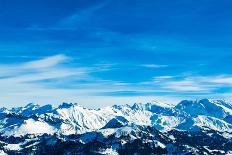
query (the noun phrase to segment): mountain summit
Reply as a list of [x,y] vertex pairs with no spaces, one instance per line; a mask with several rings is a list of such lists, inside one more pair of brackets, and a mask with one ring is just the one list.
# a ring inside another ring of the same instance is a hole
[[[94,152],[100,154],[121,154],[122,152],[147,154],[158,152],[162,154],[188,153],[193,154],[197,153],[202,154],[227,154],[232,153],[232,104],[227,101],[202,99],[194,101],[189,100],[185,100],[174,106],[169,107],[154,103],[127,105],[116,105],[99,109],[98,110],[85,108],[77,104],[64,103],[57,107],[49,105],[40,106],[36,104],[29,104],[23,107],[9,109],[3,108],[0,109],[0,149],[4,153],[38,154],[42,151],[49,152],[54,155],[57,148],[57,151],[63,147],[61,155],[69,153],[74,154],[94,154]],[[68,145],[72,146],[71,149],[65,148]],[[219,142],[223,144],[218,145]]]

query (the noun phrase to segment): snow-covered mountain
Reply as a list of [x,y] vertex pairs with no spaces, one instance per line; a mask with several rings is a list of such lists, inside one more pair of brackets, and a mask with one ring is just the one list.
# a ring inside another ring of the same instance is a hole
[[[3,108],[0,109],[0,149],[2,153],[40,154],[40,151],[50,152],[55,154],[55,149],[51,151],[51,146],[58,149],[65,148],[69,145],[73,147],[60,154],[72,153],[73,154],[81,153],[86,154],[91,154],[90,149],[93,154],[122,154],[126,149],[127,154],[134,153],[151,153],[166,154],[185,153],[226,154],[232,153],[232,103],[220,100],[212,100],[204,99],[202,100],[191,101],[185,100],[174,106],[162,106],[162,104],[153,103],[128,105],[116,105],[99,109],[88,109],[76,104],[72,104],[64,103],[57,107],[49,105],[40,106],[36,104],[29,104],[23,107],[9,109]],[[198,137],[196,140],[189,141],[189,139],[194,139]]]

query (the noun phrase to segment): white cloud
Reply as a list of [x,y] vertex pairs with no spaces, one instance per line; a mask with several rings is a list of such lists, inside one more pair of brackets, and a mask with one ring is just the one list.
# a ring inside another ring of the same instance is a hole
[[194,81],[188,80],[185,80],[181,81],[176,81],[166,82],[164,87],[163,85],[163,89],[164,88],[177,91],[203,91],[209,90],[209,88],[207,86],[201,85]]
[[13,77],[17,77],[17,75],[22,75],[30,73],[41,72],[46,70],[51,71],[51,70],[56,68],[61,64],[69,60],[69,59],[67,56],[63,55],[54,55],[56,56],[52,56],[37,60],[27,62],[11,64],[7,64],[1,65],[0,63],[0,77],[7,77],[11,76]]
[[62,55],[57,55],[49,57],[39,60],[31,61],[23,64],[22,67],[26,69],[30,69],[45,68],[52,67],[60,64],[61,63],[62,63],[68,60],[69,58],[67,56],[60,54]]
[[228,76],[222,75],[224,76],[218,76],[209,78],[209,82],[221,84],[224,84],[227,85],[225,84],[232,85],[232,76]]
[[[64,55],[56,55],[37,60],[28,62],[18,63],[19,64],[0,65],[0,86],[1,84],[0,90],[1,94],[0,99],[1,102],[5,102],[10,104],[11,101],[16,103],[11,103],[13,105],[24,100],[34,98],[46,96],[55,97],[51,94],[58,91],[60,96],[62,94],[62,88],[51,88],[50,85],[56,85],[56,80],[61,80],[64,85],[69,83],[68,78],[75,78],[75,80],[79,80],[87,78],[89,75],[89,68],[79,67],[76,68],[68,66],[62,64],[71,59]],[[40,82],[45,80],[50,80],[47,84]]]
[[0,65],[0,77],[3,77],[0,79],[0,83],[4,83],[6,82],[10,84],[11,83],[20,83],[24,82],[25,83],[35,81],[52,79],[69,77],[70,76],[77,76],[77,78],[83,77],[84,76],[88,74],[88,69],[83,67],[73,68],[75,67],[67,67],[60,65],[63,63],[69,60],[69,57],[68,57],[64,55],[55,55],[38,60],[26,62],[20,64],[6,65]]
[[[98,79],[90,75],[91,72],[102,71],[102,66],[105,66],[107,68],[112,66],[108,64],[105,65],[103,64],[91,67],[71,66],[69,63],[70,58],[64,55],[56,55],[37,60],[15,64],[0,65],[0,85],[1,85],[0,90],[1,93],[0,100],[2,102],[1,106],[18,106],[15,104],[25,104],[28,102],[38,102],[39,104],[48,103],[58,104],[61,102],[76,102],[81,101],[84,105],[86,102],[90,107],[91,103],[100,105],[107,104],[109,105],[116,104],[117,101],[123,103],[130,103],[135,100],[128,101],[128,97],[124,97],[102,96],[100,95],[108,92],[127,91],[134,90],[147,92],[152,91],[142,87],[138,87],[131,84],[126,83],[122,81],[113,81],[101,79]],[[81,80],[87,80],[87,83],[82,83]],[[59,86],[60,83],[63,86]],[[131,99],[136,97],[130,97]],[[42,81],[47,81],[45,83]],[[97,101],[93,99],[98,99]],[[105,71],[104,67],[103,71]],[[74,80],[75,82],[71,81]]]
[[142,64],[141,67],[152,68],[161,68],[168,67],[168,65],[164,65],[154,64]]
[[[137,102],[150,102],[155,99],[158,100],[157,98],[163,98],[158,96],[129,96],[125,97],[121,96],[113,96],[101,95],[108,92],[127,91],[131,91],[152,92],[155,90],[148,89],[145,87],[123,82],[124,81],[114,81],[99,79],[97,79],[89,75],[91,72],[96,72],[96,67],[91,68],[79,67],[73,67],[67,66],[62,62],[70,60],[67,56],[62,56],[58,55],[49,57],[39,60],[13,65],[7,65],[7,69],[11,68],[7,77],[0,79],[0,86],[1,97],[0,95],[1,106],[5,106],[9,107],[16,106],[21,106],[30,102],[36,102],[40,104],[59,104],[62,102],[79,102],[85,106],[95,108],[115,104],[121,104]],[[91,81],[86,83],[76,82],[69,82],[71,76],[71,80],[89,80]],[[60,80],[63,86],[57,86],[56,80]],[[41,83],[42,80],[50,80],[47,84]],[[33,69],[29,66],[24,64],[30,64],[28,63],[34,64]],[[58,87],[51,87],[50,84],[53,84]],[[52,63],[47,63],[48,60],[52,60]],[[47,65],[41,65],[41,63],[45,63]],[[73,89],[68,87],[73,86]]]
[[174,76],[158,76],[154,78],[163,79],[170,79],[176,77]]
[[[151,99],[161,98],[166,100],[178,98],[179,93],[210,93],[211,91],[224,86],[231,86],[232,76],[228,75],[206,76],[193,76],[188,75],[180,76],[173,76],[167,75],[154,77],[151,81],[147,81],[135,83],[128,83],[124,81],[114,81],[97,78],[91,75],[93,72],[110,70],[113,64],[96,64],[91,67],[73,66],[69,64],[72,59],[67,56],[61,54],[44,58],[37,60],[15,64],[1,65],[0,63],[0,93],[1,91],[0,99],[2,106],[14,106],[18,103],[22,105],[28,102],[37,102],[41,104],[49,103],[58,104],[61,102],[79,102],[89,107],[93,107],[123,103],[129,103],[142,101],[147,102],[151,102]],[[107,95],[113,92],[138,92],[138,95],[132,95],[125,97],[119,95],[118,97]],[[163,97],[158,93],[166,93],[167,96]],[[148,67],[159,67],[153,64]],[[168,95],[168,93],[176,94],[175,96]],[[145,96],[140,96],[139,92],[144,95]],[[152,95],[156,93],[158,95]]]
[[219,88],[231,86],[232,84],[232,76],[226,75],[206,76],[199,76],[189,75],[185,75],[183,76],[158,76],[153,78],[153,84],[159,85],[160,87],[160,89],[164,89],[167,91],[186,92],[197,92],[201,93],[202,92],[206,92],[208,93]]
[[175,76],[170,76],[166,75],[168,76],[157,76],[153,78],[153,80],[154,82],[162,80],[166,80],[175,78]]

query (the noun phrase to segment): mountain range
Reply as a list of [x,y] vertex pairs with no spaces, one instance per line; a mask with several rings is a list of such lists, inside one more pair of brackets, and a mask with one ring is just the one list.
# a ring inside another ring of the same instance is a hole
[[222,100],[215,100],[203,99],[201,100],[184,100],[173,106],[156,102],[144,104],[138,103],[131,105],[116,105],[109,107],[94,109],[85,108],[78,104],[64,103],[56,107],[49,105],[40,106],[36,104],[31,103],[23,107],[9,109],[5,108],[0,108],[0,154],[78,154],[82,155],[89,154],[180,154],[232,154],[232,103]]

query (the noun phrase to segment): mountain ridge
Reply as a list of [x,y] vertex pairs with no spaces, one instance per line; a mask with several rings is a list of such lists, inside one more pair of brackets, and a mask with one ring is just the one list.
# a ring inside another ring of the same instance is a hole
[[[177,133],[175,139],[178,139],[183,133],[186,139],[186,132],[193,136],[198,133],[203,137],[207,137],[211,141],[210,131],[215,132],[216,136],[221,136],[221,139],[227,143],[231,142],[232,134],[232,126],[231,122],[232,114],[232,104],[229,102],[221,100],[213,100],[203,99],[201,100],[184,100],[174,106],[162,106],[159,104],[145,103],[147,104],[137,103],[130,105],[115,105],[97,109],[93,109],[85,108],[78,104],[74,103],[64,103],[56,107],[49,105],[40,106],[36,104],[29,104],[23,107],[9,109],[3,108],[0,109],[0,134],[4,142],[2,150],[0,144],[0,150],[6,151],[4,152],[26,150],[24,149],[21,141],[19,149],[13,150],[6,146],[10,145],[7,139],[11,138],[16,139],[23,139],[23,144],[26,143],[24,137],[30,136],[35,137],[43,137],[55,138],[56,142],[61,137],[66,137],[64,141],[70,142],[69,136],[74,135],[74,137],[84,137],[84,139],[77,138],[77,143],[95,145],[95,141],[100,142],[102,146],[105,143],[101,140],[108,141],[110,137],[114,139],[115,142],[122,138],[129,147],[136,145],[148,145],[147,138],[152,141],[152,146],[158,146],[153,150],[167,151],[168,145],[169,142],[163,144],[159,139],[163,141],[170,141],[170,145],[173,144],[178,148],[183,146],[173,141],[172,138],[157,138],[150,130],[169,137],[171,132]],[[125,140],[125,136],[129,135],[129,139]],[[134,141],[139,141],[139,144],[134,144]],[[232,150],[226,148],[227,152]],[[119,152],[120,148],[116,147]],[[109,151],[110,148],[105,148]],[[204,135],[205,132],[209,134]],[[139,136],[141,133],[143,136]],[[160,146],[166,146],[163,148]],[[200,148],[204,150],[208,149]]]

